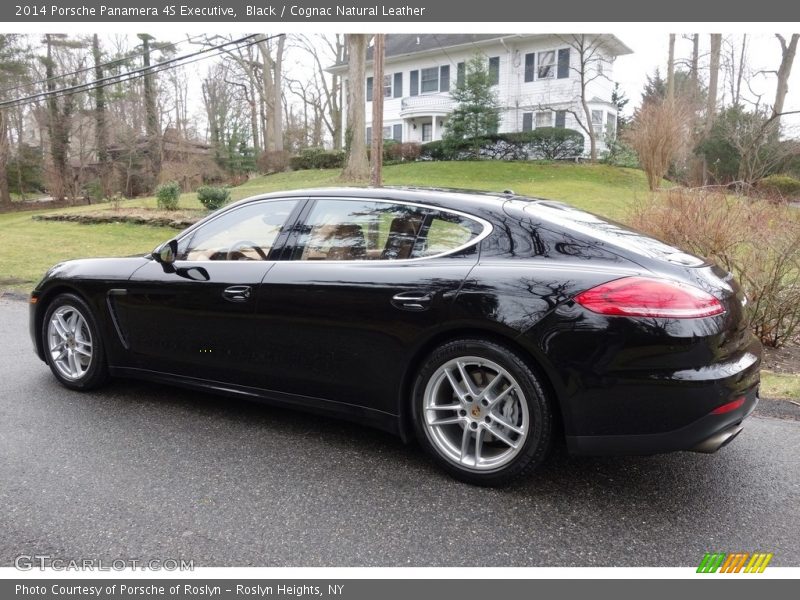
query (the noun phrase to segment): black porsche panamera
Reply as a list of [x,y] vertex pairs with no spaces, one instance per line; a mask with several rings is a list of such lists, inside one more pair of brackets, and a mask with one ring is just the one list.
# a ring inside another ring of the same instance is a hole
[[714,451],[735,437],[757,402],[761,346],[747,328],[743,309],[746,299],[733,277],[714,265],[614,223],[557,202],[500,194],[382,188],[302,190],[250,198],[217,211],[145,256],[67,261],[50,269],[31,295],[30,329],[37,352],[64,386],[81,390],[96,388],[110,375],[141,378],[241,396],[352,419],[418,440],[443,468],[461,479],[484,485],[500,484],[532,470],[543,460],[556,436],[564,436],[570,452],[586,454],[647,454],[680,450]]

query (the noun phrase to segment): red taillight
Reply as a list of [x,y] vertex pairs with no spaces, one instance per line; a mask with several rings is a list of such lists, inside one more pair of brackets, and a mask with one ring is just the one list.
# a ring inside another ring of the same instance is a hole
[[711,414],[718,415],[727,413],[735,410],[739,408],[743,405],[745,401],[745,397],[744,396],[722,405],[712,411]]
[[723,313],[725,309],[716,297],[696,287],[668,280],[639,277],[627,277],[597,286],[579,294],[573,299],[579,304],[589,310],[600,314],[637,317],[687,318],[697,318],[713,316]]

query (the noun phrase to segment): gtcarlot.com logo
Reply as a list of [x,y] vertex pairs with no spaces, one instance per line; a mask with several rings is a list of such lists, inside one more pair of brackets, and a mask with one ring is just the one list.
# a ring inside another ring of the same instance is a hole
[[700,563],[697,569],[696,573],[763,573],[773,557],[773,553],[706,553]]
[[129,569],[135,570],[166,571],[194,571],[194,561],[183,559],[149,559],[145,560],[133,558],[107,560],[96,558],[59,558],[41,554],[32,555],[18,555],[14,561],[15,568],[22,571],[39,570],[72,571],[123,571]]

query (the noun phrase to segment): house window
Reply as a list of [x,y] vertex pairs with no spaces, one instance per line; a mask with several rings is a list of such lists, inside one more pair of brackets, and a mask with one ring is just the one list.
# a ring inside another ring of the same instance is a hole
[[537,79],[550,79],[555,77],[556,71],[555,67],[556,63],[556,53],[552,49],[551,51],[538,52],[538,60]]
[[421,70],[421,93],[431,93],[439,91],[439,67],[434,67]]
[[366,101],[370,103],[373,99],[373,77],[368,77],[366,80]]
[[460,88],[465,84],[465,62],[458,62],[457,65],[457,84]]
[[384,140],[391,139],[392,139],[392,130],[391,126],[384,126],[382,129],[382,136]]
[[397,142],[402,142],[402,124],[396,124],[394,125],[393,126],[393,130],[392,139]]
[[500,63],[500,57],[490,57],[488,67],[489,80],[491,85],[499,85]]
[[525,61],[524,82],[534,82],[535,66],[535,53],[529,53],[525,55]]
[[603,125],[603,110],[591,110],[592,118],[592,124],[594,132],[598,135],[602,133]]
[[552,127],[552,111],[541,111],[535,113],[535,128]]
[[423,123],[422,126],[422,142],[428,142],[432,141],[432,123]]
[[384,75],[383,80],[383,98],[392,98],[392,75]]
[[450,69],[449,65],[443,65],[440,69],[440,79],[439,92],[445,92],[449,91],[450,87]]
[[615,139],[616,135],[617,117],[615,113],[607,112],[606,129],[606,136],[610,139]]
[[558,58],[557,77],[560,79],[569,78],[570,66],[570,48],[558,50]]
[[398,98],[402,97],[403,91],[402,92],[403,84],[403,73],[395,73],[394,76],[393,97]]
[[566,128],[566,111],[560,110],[555,112],[555,128]]
[[531,131],[533,128],[533,113],[523,113],[522,127],[522,131],[525,132]]

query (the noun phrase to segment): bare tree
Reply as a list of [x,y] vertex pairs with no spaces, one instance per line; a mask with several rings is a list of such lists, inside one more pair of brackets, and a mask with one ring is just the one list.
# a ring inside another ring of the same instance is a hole
[[368,38],[367,34],[347,34],[348,57],[347,124],[346,136],[348,143],[348,152],[347,161],[342,174],[342,180],[353,182],[365,182],[369,180],[370,172],[366,149],[365,136],[366,123],[365,118],[366,97],[365,92],[365,67]]
[[[105,88],[101,85],[97,85],[94,90],[95,110],[95,141],[97,160],[99,164],[99,174],[103,196],[110,197],[112,192],[111,185],[111,164],[108,149],[109,144],[106,109]],[[96,81],[102,80],[104,74],[102,54],[98,35],[94,33],[92,40],[92,51],[94,63],[94,75]]]
[[718,81],[721,53],[721,34],[710,34],[710,53],[709,76],[705,131],[706,136],[710,133],[716,113],[717,107]]
[[[8,88],[12,82],[19,81],[19,77],[23,76],[25,72],[25,65],[22,60],[20,50],[16,45],[16,36],[11,34],[0,34],[0,75],[2,75],[3,88]],[[8,109],[0,109],[0,205],[10,205],[11,199],[8,183],[7,165],[10,157],[9,126]],[[5,99],[4,91],[0,90],[0,101]]]
[[675,95],[675,50],[676,34],[670,32],[669,37],[668,64],[667,67],[667,99],[673,99]]
[[373,54],[373,98],[371,156],[371,185],[378,187],[382,185],[383,128],[383,110],[384,88],[383,84],[384,72],[384,50],[385,34],[378,33],[374,35]]
[[580,128],[586,133],[590,143],[590,161],[597,162],[597,139],[598,133],[593,126],[592,112],[589,106],[587,94],[589,85],[597,79],[608,79],[601,64],[612,55],[606,51],[606,40],[604,36],[598,35],[575,34],[561,38],[565,43],[577,53],[577,61],[570,61],[569,69],[577,75],[579,100],[583,113],[583,120],[576,112],[568,110],[576,119]]
[[659,101],[655,100],[643,104],[638,111],[627,136],[631,145],[637,153],[642,167],[645,171],[650,189],[654,191],[660,187],[661,181],[673,162],[685,149],[690,137],[690,105],[680,99],[672,98],[665,98]]
[[282,88],[282,68],[285,39],[284,35],[279,35],[275,44],[264,35],[259,35],[257,44],[261,59],[262,98],[266,111],[266,123],[264,141],[264,147],[266,151],[283,151]]
[[772,116],[776,121],[776,131],[774,135],[776,139],[779,134],[780,118],[783,113],[784,108],[785,98],[788,92],[788,83],[797,49],[798,42],[800,35],[796,33],[791,36],[789,43],[781,34],[775,34],[781,45],[782,57],[780,65],[776,73],[777,79],[776,96],[772,111]]
[[308,53],[314,62],[315,72],[314,83],[318,91],[319,103],[320,110],[319,115],[329,135],[332,139],[334,148],[341,149],[342,141],[342,117],[341,96],[342,84],[340,75],[336,73],[332,74],[326,71],[326,64],[343,62],[345,54],[344,35],[340,34],[331,35],[325,34],[318,34],[312,37],[302,35],[294,36],[297,47]]

